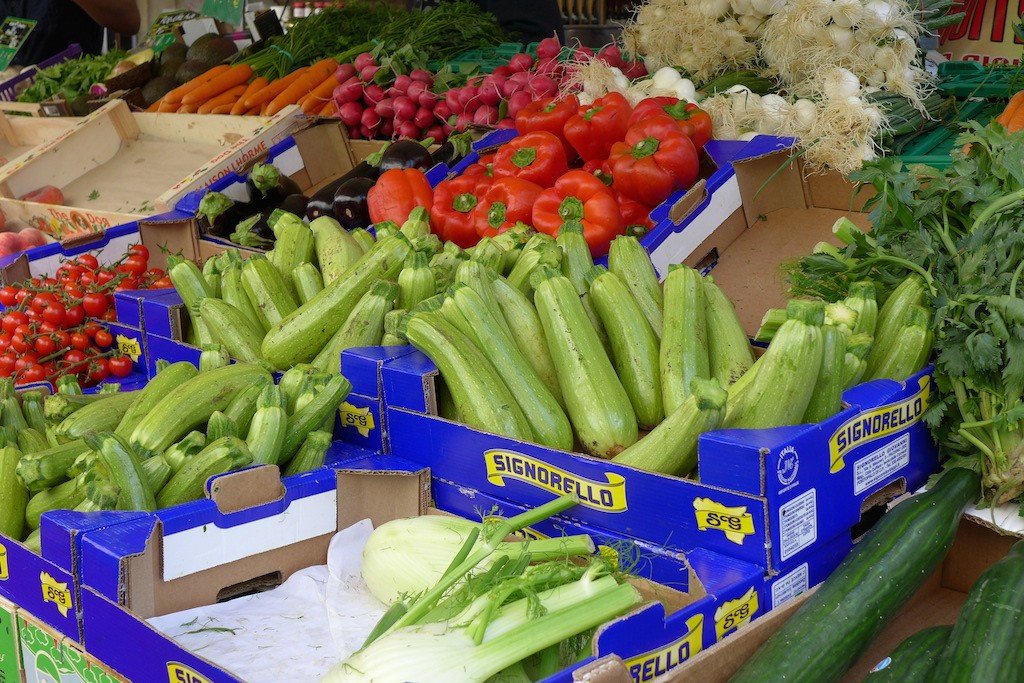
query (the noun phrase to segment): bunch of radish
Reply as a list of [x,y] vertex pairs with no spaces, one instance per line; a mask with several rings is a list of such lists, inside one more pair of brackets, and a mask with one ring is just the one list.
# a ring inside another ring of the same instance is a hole
[[434,91],[434,74],[419,68],[394,76],[390,83],[380,83],[378,77],[381,67],[370,53],[360,54],[353,62],[340,65],[335,73],[339,84],[333,93],[338,116],[348,128],[350,137],[356,139],[431,138],[440,144],[454,131],[462,132],[471,124],[501,128],[514,127],[514,115],[533,100],[556,95],[576,63],[595,57],[621,70],[632,79],[647,74],[642,61],[624,61],[616,45],[607,46],[597,53],[586,47],[578,47],[570,59],[562,60],[562,46],[556,37],[539,42],[536,59],[525,53],[516,54],[490,74],[471,77],[465,86],[438,93]]

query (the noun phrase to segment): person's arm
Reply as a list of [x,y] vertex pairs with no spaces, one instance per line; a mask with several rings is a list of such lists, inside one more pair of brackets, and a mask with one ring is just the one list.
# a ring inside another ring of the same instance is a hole
[[97,23],[117,33],[124,35],[135,35],[140,29],[140,15],[135,0],[71,0],[78,5]]

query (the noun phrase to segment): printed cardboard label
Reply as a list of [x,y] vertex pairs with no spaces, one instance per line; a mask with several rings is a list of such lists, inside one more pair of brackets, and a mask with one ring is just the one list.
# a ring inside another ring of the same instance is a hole
[[73,607],[73,603],[70,590],[67,583],[57,581],[49,574],[41,571],[40,578],[43,599],[44,603],[53,603],[61,614],[62,616],[67,617],[69,612]]
[[729,633],[749,623],[757,613],[759,608],[758,595],[755,587],[751,586],[745,594],[739,598],[725,602],[717,608],[714,616],[715,620],[716,639],[720,641]]
[[0,70],[6,69],[14,58],[36,25],[37,21],[10,16],[7,16],[0,25]]
[[339,411],[342,426],[355,428],[361,436],[368,437],[371,431],[377,428],[373,416],[368,407],[358,408],[347,402],[343,402]]
[[0,542],[0,581],[6,580],[10,578],[7,553],[7,548]]
[[965,0],[964,4],[954,11],[964,11],[965,16],[959,23],[940,30],[940,51],[949,60],[979,62],[983,65],[1008,64],[1020,64],[1022,53],[1022,41],[1016,37],[1013,28],[1018,23],[1022,8],[1019,2],[1006,0]]
[[816,489],[811,489],[783,505],[779,509],[780,554],[783,561],[794,555],[798,552],[814,544],[817,538]]
[[845,466],[843,459],[847,453],[859,446],[908,428],[920,420],[928,406],[931,388],[931,379],[928,375],[918,378],[920,388],[917,393],[901,401],[866,411],[849,419],[838,428],[829,439],[830,461],[830,472],[835,473],[841,471]]
[[770,609],[775,609],[789,600],[809,590],[809,565],[805,562],[788,574],[778,579],[771,587],[772,604]]
[[624,663],[632,679],[636,682],[650,681],[662,675],[702,651],[702,638],[704,618],[704,614],[695,614],[686,621],[687,633],[680,638],[664,646],[627,659]]
[[506,478],[518,480],[558,495],[578,495],[581,505],[605,512],[623,512],[627,510],[626,479],[615,473],[606,473],[607,482],[588,480],[563,469],[551,465],[533,457],[507,450],[495,449],[484,452],[487,480],[494,485],[504,487]]
[[25,680],[49,683],[119,683],[122,679],[112,674],[78,650],[65,644],[61,639],[33,622],[19,617],[18,622],[21,645],[22,662],[25,673]]
[[121,334],[117,334],[115,340],[119,351],[124,355],[128,356],[134,363],[138,363],[142,353],[141,340],[127,337]]
[[910,458],[910,434],[905,434],[854,463],[854,494],[858,495],[879,483],[891,478],[893,474],[909,464]]
[[13,606],[0,602],[0,683],[16,683],[21,680],[18,650],[17,625],[15,621]]
[[168,679],[169,683],[211,683],[208,679],[189,667],[177,662],[168,662],[167,667]]
[[746,537],[755,534],[753,518],[745,506],[739,507],[727,507],[708,498],[698,498],[693,501],[698,528],[700,531],[719,530],[723,532],[728,540],[738,545],[742,545]]

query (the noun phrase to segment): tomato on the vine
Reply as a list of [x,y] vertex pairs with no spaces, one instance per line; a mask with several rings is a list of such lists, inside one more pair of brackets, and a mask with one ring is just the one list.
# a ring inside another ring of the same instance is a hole
[[144,260],[148,262],[150,256],[150,252],[148,248],[144,245],[140,244],[134,244],[129,247],[128,252],[129,254],[136,255],[140,257]]
[[85,349],[89,348],[91,342],[88,336],[82,332],[74,332],[69,339],[72,347],[81,351],[85,351]]
[[40,364],[32,364],[19,373],[19,381],[26,383],[34,383],[44,381],[47,377],[46,371]]
[[84,322],[86,315],[85,311],[81,304],[78,304],[67,308],[66,312],[65,323],[66,328],[71,328],[79,326]]
[[0,356],[0,377],[6,378],[11,376],[15,370],[16,356],[10,353],[6,353]]
[[69,371],[73,373],[78,373],[84,369],[82,366],[87,359],[86,354],[82,351],[77,349],[73,349],[66,352],[62,358],[62,362]]
[[78,264],[89,270],[94,271],[98,269],[99,265],[97,257],[90,253],[85,253],[77,257]]
[[59,327],[65,323],[67,312],[63,303],[55,302],[48,304],[42,312],[42,319],[46,322]]
[[32,353],[24,353],[15,360],[15,370],[18,371],[37,363],[38,359],[36,355]]
[[109,376],[110,374],[106,358],[95,358],[89,365],[88,375],[89,379],[97,383],[101,382]]
[[41,356],[48,356],[54,353],[56,349],[56,342],[50,335],[44,335],[37,338],[36,339],[33,346],[36,352]]
[[139,276],[145,273],[148,267],[148,260],[145,259],[138,255],[134,254],[125,259],[125,261],[117,268],[121,272],[128,273],[135,276]]
[[101,293],[95,292],[89,292],[83,299],[81,304],[86,314],[91,317],[100,317],[107,310],[108,304],[106,296]]
[[122,355],[117,355],[110,358],[107,363],[110,372],[114,377],[122,378],[130,374],[133,368],[133,362],[128,356]]
[[110,332],[100,327],[93,336],[93,340],[96,345],[106,348],[110,346],[113,342],[113,337]]
[[18,299],[16,299],[19,289],[10,285],[0,288],[0,306],[9,307],[16,305]]

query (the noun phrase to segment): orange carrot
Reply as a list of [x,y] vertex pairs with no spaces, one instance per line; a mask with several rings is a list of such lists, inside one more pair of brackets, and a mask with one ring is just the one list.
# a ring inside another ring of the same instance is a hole
[[152,103],[152,104],[145,109],[146,112],[157,112],[162,103],[163,99],[164,98],[160,98]]
[[197,112],[201,114],[210,113],[216,108],[226,104],[234,105],[246,89],[246,84],[240,84],[216,96],[211,98],[198,107]]
[[249,109],[243,114],[247,116],[259,115],[260,111],[260,106],[256,106]]
[[230,113],[233,115],[241,115],[245,113],[248,108],[245,105],[245,99],[250,95],[260,90],[268,84],[268,81],[265,77],[259,76],[254,79],[250,83],[245,91],[242,95],[236,102]]
[[323,117],[335,117],[337,113],[337,106],[335,101],[331,98],[326,104],[317,114],[318,116]]
[[197,113],[198,107],[197,105],[188,105],[182,104],[177,110],[178,113]]
[[211,114],[218,114],[227,115],[231,114],[232,109],[236,103],[229,103],[227,104],[219,105],[210,111]]
[[338,84],[333,72],[325,80],[297,102],[305,114],[310,114],[322,109],[326,101],[330,99]]
[[311,66],[303,76],[295,81],[273,99],[267,111],[267,115],[274,115],[286,106],[297,103],[300,97],[308,93],[323,82],[328,76],[333,74],[337,68],[337,62],[331,58],[326,58]]
[[252,68],[246,64],[238,64],[188,93],[181,100],[182,104],[188,105],[192,104],[199,105],[239,85],[244,85],[252,75]]
[[995,119],[999,123],[1011,133],[1024,128],[1024,90],[1019,91],[1010,99],[1005,108]]
[[246,97],[245,100],[246,105],[250,108],[268,103],[281,92],[287,88],[292,82],[300,78],[308,69],[308,67],[301,67],[301,68],[284,77],[271,82],[264,88]]
[[160,104],[157,110],[159,112],[163,112],[168,113],[177,111],[181,105],[178,103],[171,102],[165,99],[160,100]]
[[184,96],[193,90],[230,69],[229,65],[223,64],[214,67],[166,94],[165,99],[168,103],[181,104]]

